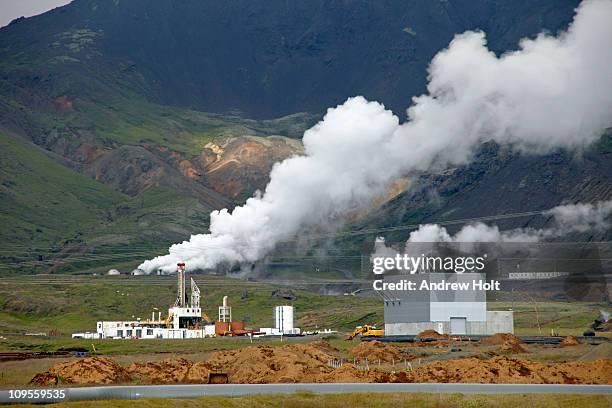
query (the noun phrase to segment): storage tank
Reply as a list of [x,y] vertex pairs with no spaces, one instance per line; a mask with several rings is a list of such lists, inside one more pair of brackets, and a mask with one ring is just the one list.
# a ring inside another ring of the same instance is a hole
[[294,330],[293,321],[293,306],[282,305],[284,306],[275,306],[275,315],[276,329],[282,332],[290,332]]

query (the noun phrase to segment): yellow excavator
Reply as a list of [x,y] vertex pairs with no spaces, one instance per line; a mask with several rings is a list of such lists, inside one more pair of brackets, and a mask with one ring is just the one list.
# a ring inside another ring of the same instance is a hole
[[384,337],[384,329],[378,329],[374,326],[368,325],[362,326],[357,326],[353,332],[345,340],[352,340],[360,334],[364,337]]

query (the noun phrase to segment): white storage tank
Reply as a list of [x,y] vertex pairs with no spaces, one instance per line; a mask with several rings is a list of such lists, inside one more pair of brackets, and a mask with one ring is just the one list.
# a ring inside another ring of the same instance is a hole
[[283,305],[285,306],[275,306],[275,315],[276,329],[283,333],[291,333],[294,328],[294,319],[293,306]]

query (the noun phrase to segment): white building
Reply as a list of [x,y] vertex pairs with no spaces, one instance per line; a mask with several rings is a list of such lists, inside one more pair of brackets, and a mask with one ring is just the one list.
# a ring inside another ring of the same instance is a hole
[[300,335],[300,329],[294,327],[294,310],[293,306],[284,305],[280,306],[275,306],[274,311],[275,328],[260,328],[260,332],[264,333],[267,335]]

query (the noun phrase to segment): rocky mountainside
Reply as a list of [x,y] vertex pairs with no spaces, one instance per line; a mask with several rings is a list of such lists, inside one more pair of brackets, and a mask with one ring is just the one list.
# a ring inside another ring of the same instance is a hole
[[69,5],[37,17],[15,21],[0,32],[0,58],[18,64],[32,57],[41,62],[46,61],[45,70],[32,75],[52,92],[78,93],[80,88],[98,88],[113,83],[161,104],[190,107],[207,112],[241,111],[248,117],[277,117],[303,111],[319,113],[353,95],[361,95],[378,100],[402,115],[412,96],[425,92],[426,68],[432,56],[447,45],[456,33],[479,29],[486,32],[490,48],[498,53],[515,48],[519,39],[546,30],[554,32],[567,26],[578,0],[389,0],[373,1],[351,0],[270,0],[266,1],[168,0],[75,0]]
[[[579,154],[560,151],[545,156],[524,154],[501,148],[493,142],[483,144],[471,164],[448,170],[443,173],[422,176],[415,187],[401,193],[371,212],[370,216],[358,222],[361,228],[382,228],[415,223],[433,223],[524,212],[543,211],[562,204],[612,199],[612,134],[604,135],[601,142]],[[546,227],[551,220],[540,216],[530,216],[494,221],[502,229],[523,228],[527,227],[540,228]],[[565,238],[571,239],[603,241],[612,239],[612,231],[608,231]],[[389,233],[388,239],[392,241],[405,241],[408,237],[410,229]],[[447,227],[451,233],[459,228],[461,224]]]

